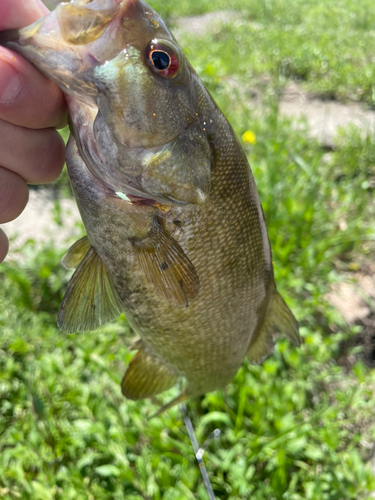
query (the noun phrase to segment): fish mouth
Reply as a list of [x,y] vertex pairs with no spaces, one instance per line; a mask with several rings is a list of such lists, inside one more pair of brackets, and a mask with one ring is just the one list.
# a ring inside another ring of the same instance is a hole
[[[126,38],[126,43],[131,43],[129,36],[133,20],[143,16],[143,12],[145,5],[142,0],[75,0],[68,2],[62,2],[51,12],[34,23],[21,29],[6,30],[0,33],[0,44],[20,54],[33,64],[45,75],[59,85],[66,94],[79,96],[87,102],[93,102],[97,94],[97,90],[93,84],[86,76],[92,67],[110,60],[121,51]],[[108,43],[103,43],[103,36]]]

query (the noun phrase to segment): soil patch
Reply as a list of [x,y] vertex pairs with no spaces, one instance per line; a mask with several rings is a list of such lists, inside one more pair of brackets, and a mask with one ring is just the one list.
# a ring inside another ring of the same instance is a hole
[[220,30],[220,28],[241,18],[240,12],[231,10],[223,10],[221,11],[215,11],[196,16],[188,16],[174,19],[173,21],[171,30],[177,39],[185,34],[200,36]]
[[374,134],[375,130],[375,112],[366,108],[358,103],[342,103],[331,100],[323,100],[303,90],[295,83],[289,83],[280,99],[279,108],[280,113],[297,120],[305,116],[309,126],[309,135],[319,140],[326,148],[331,148],[335,147],[334,140],[339,128],[345,128],[353,126],[360,130],[363,134]]
[[63,226],[57,226],[54,214],[54,209],[55,203],[51,190],[45,189],[41,190],[31,190],[28,205],[20,216],[15,220],[0,226],[4,231],[12,240],[10,244],[10,256],[28,240],[31,239],[39,244],[47,240],[52,240],[55,246],[68,249],[70,244],[69,240],[74,236],[81,237],[81,230],[79,225],[80,217],[78,209],[74,199],[63,199],[59,200],[61,211],[59,215],[64,223]]
[[375,264],[370,261],[364,261],[361,265],[361,272],[351,272],[345,281],[335,284],[326,296],[328,301],[341,315],[349,326],[356,325],[360,327],[361,332],[342,344],[340,356],[338,360],[339,364],[348,368],[352,367],[360,359],[369,367],[375,368]]

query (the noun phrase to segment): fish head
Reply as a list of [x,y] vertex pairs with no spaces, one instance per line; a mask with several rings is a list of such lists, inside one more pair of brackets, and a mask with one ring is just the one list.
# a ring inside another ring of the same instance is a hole
[[[7,44],[21,54],[61,87],[66,94],[96,110],[93,116],[95,140],[104,158],[110,158],[117,153],[111,164],[116,166],[116,183],[123,172],[128,182],[131,175],[137,179],[139,190],[162,200],[203,203],[208,195],[210,184],[211,153],[209,137],[213,107],[210,97],[173,36],[159,15],[141,0],[75,0],[68,3],[59,4],[55,10],[32,25],[19,31],[18,39]],[[136,149],[137,166],[129,168],[133,173],[126,172]],[[103,176],[109,178],[108,172],[103,172]]]

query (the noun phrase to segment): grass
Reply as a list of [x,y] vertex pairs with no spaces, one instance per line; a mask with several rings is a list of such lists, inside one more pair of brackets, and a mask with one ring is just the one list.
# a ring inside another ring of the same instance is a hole
[[[280,51],[296,54],[283,37],[292,36],[296,48],[301,43],[296,29],[284,30],[281,26],[296,26],[306,34],[306,64],[314,67],[313,47],[328,24],[327,36],[336,41],[342,37],[342,26],[370,32],[374,7],[368,1],[355,5],[348,2],[321,2],[281,1],[233,2],[245,17],[269,28],[247,33],[243,24],[227,27],[222,33],[184,42],[192,60],[240,137],[249,129],[256,136],[256,144],[244,144],[252,166],[267,219],[277,282],[300,322],[304,342],[300,350],[279,339],[274,355],[258,367],[245,364],[225,391],[214,392],[189,402],[189,411],[201,443],[218,427],[222,437],[209,443],[205,458],[217,499],[251,500],[367,500],[375,489],[375,479],[366,463],[373,453],[375,422],[373,414],[375,374],[359,360],[348,370],[338,364],[341,342],[358,334],[360,326],[348,327],[338,313],[323,299],[331,283],[346,278],[343,269],[360,268],[362,260],[372,257],[374,246],[374,140],[353,129],[341,130],[336,139],[336,148],[329,153],[308,136],[305,122],[297,125],[279,115],[277,105],[281,55],[273,57],[274,41],[281,39]],[[19,257],[0,265],[0,498],[42,500],[207,499],[178,407],[151,421],[146,419],[157,407],[154,401],[130,402],[121,397],[119,383],[129,358],[133,334],[125,318],[91,333],[66,336],[55,327],[57,309],[70,275],[59,264],[63,252],[47,240],[41,249],[29,240]],[[275,85],[265,89],[263,114],[255,114],[246,98],[248,87],[231,85],[227,75],[243,83],[251,69],[256,74],[273,73]],[[164,16],[194,14],[225,7],[221,0],[214,4],[204,1],[178,3],[178,10],[168,1],[159,6]],[[350,97],[352,92],[338,64],[329,69],[341,78],[328,81],[337,96]],[[354,63],[347,67],[346,76],[355,75],[363,89],[367,81]],[[312,70],[307,72],[305,86],[317,89],[320,83]],[[237,57],[236,36],[253,49]],[[360,64],[358,48],[353,46],[353,60]],[[272,54],[265,63],[259,60],[261,54]],[[337,57],[343,62],[344,45]],[[338,15],[341,23],[332,21]]]
[[[61,255],[51,249],[36,254],[31,247],[27,266],[3,264],[1,313],[0,402],[0,481],[2,498],[47,499],[206,498],[178,408],[148,422],[147,417],[156,407],[148,401],[137,403],[125,401],[120,394],[119,383],[126,363],[129,359],[130,331],[124,318],[91,334],[67,336],[56,331],[54,305],[42,300],[48,289],[52,299],[63,289],[67,277],[56,264]],[[285,340],[278,343],[275,354],[261,366],[250,366],[245,364],[225,393],[215,392],[188,404],[201,443],[217,426],[222,429],[221,439],[209,446],[207,464],[217,498],[254,499],[274,498],[303,499],[368,499],[367,493],[375,488],[375,479],[362,463],[368,452],[361,443],[371,440],[373,433],[373,376],[359,362],[348,375],[334,362],[341,338],[346,338],[350,332],[340,332],[330,336],[308,318],[315,313],[314,300],[300,298],[299,311],[304,308],[302,333],[305,341],[301,351],[291,349]],[[24,273],[35,292],[25,294]],[[334,321],[333,313],[327,309],[326,321]]]
[[374,54],[375,44],[375,6],[371,0],[356,2],[349,0],[289,0],[260,0],[255,2],[235,0],[229,4],[224,0],[183,1],[176,3],[171,0],[163,1],[151,2],[153,7],[173,24],[173,19],[178,16],[195,15],[221,9],[239,11],[238,20],[219,30],[212,30],[208,24],[206,34],[201,37],[193,36],[182,36],[181,41],[184,49],[201,75],[213,73],[220,78],[236,77],[249,88],[266,75],[271,78],[273,87],[282,88],[289,80],[298,80],[306,89],[329,99],[336,98],[364,101],[373,107],[375,102],[374,82],[375,78]]

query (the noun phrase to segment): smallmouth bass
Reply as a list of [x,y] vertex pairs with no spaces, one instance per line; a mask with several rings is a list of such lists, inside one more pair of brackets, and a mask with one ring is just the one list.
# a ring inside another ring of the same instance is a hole
[[75,0],[60,5],[47,16],[27,28],[0,33],[0,43],[19,53],[60,86],[66,95],[72,133],[67,146],[67,168],[87,236],[75,243],[62,260],[66,267],[75,269],[58,313],[58,326],[65,332],[81,332],[94,329],[114,319],[123,311],[140,338],[134,346],[137,352],[128,366],[121,384],[123,394],[130,399],[141,399],[156,395],[172,387],[182,377],[187,381],[180,395],[162,409],[179,401],[223,387],[231,381],[247,355],[250,362],[259,362],[273,351],[273,334],[282,333],[298,346],[300,342],[297,322],[276,289],[266,225],[255,183],[245,154],[230,125],[218,108],[159,15],[141,0]]

